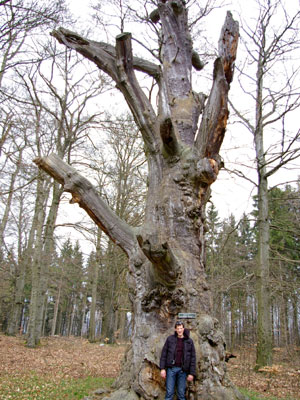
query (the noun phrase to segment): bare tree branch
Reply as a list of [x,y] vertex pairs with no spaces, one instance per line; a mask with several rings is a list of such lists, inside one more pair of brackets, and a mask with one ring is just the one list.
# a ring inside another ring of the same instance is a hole
[[218,153],[223,140],[228,116],[227,99],[228,93],[233,76],[233,71],[237,48],[238,38],[238,23],[234,21],[230,12],[228,12],[221,34],[219,42],[219,57],[215,62],[213,80],[213,84],[207,104],[204,110],[203,116],[196,141],[196,145],[199,149],[202,156],[210,158],[216,157]]
[[[117,87],[123,94],[131,110],[140,129],[149,152],[157,154],[159,151],[159,144],[155,135],[156,115],[150,103],[144,93],[141,89],[134,75],[134,65],[131,47],[131,38],[130,34],[126,33],[119,35],[117,39],[116,45],[119,51],[112,51],[112,46],[86,39],[75,33],[64,28],[60,28],[51,33],[59,42],[76,51],[95,63],[99,68],[110,76],[116,83]],[[143,63],[140,58],[138,64],[140,69],[149,70],[149,65],[151,65],[151,71],[157,70],[152,63]]]
[[50,156],[36,159],[34,161],[38,166],[50,175],[56,180],[63,185],[64,191],[72,193],[72,198],[71,203],[78,203],[81,208],[83,208],[94,221],[105,233],[129,255],[133,251],[134,245],[136,240],[134,236],[133,229],[116,215],[100,197],[91,183],[77,172],[74,168],[64,162],[56,154],[51,154]]

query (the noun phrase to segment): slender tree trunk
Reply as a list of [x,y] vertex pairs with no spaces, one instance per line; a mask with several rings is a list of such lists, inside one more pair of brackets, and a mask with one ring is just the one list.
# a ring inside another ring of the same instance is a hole
[[[20,324],[22,312],[24,305],[24,292],[26,272],[28,263],[26,261],[27,257],[26,256],[27,251],[25,250],[22,255],[20,249],[19,251],[18,262],[16,266],[14,284],[12,285],[13,297],[13,301],[11,305],[11,309],[8,323],[7,332],[8,335],[16,335],[20,330]],[[19,239],[21,243],[21,237],[19,233]],[[20,216],[22,215],[21,211],[19,215]],[[20,223],[20,217],[19,220]]]
[[39,343],[41,331],[37,332],[36,325],[42,326],[38,322],[39,317],[38,308],[40,301],[41,294],[40,291],[40,279],[42,260],[42,252],[43,240],[42,236],[45,217],[45,205],[48,193],[43,184],[43,180],[39,176],[37,187],[37,193],[36,210],[37,218],[35,230],[36,231],[35,244],[32,263],[32,273],[31,291],[30,308],[27,338],[27,347],[35,347]]
[[12,304],[11,321],[11,325],[13,328],[13,332],[10,334],[20,333],[21,330],[22,316],[24,305],[24,299],[25,295],[24,292],[26,275],[27,271],[28,273],[30,262],[28,262],[30,254],[29,248],[32,250],[32,241],[30,235],[27,245],[27,249],[23,250],[22,246],[24,235],[24,224],[23,226],[24,210],[23,196],[21,193],[20,200],[20,206],[18,224],[18,238],[19,236],[18,245],[18,261],[17,272],[14,297],[16,301]]
[[58,289],[55,301],[54,307],[54,311],[52,324],[51,331],[51,336],[54,336],[56,331],[57,319],[59,307],[61,294],[62,284],[62,277],[61,277],[59,282]]
[[298,298],[296,295],[292,295],[292,299],[293,317],[293,338],[295,346],[300,346],[300,320],[298,308]]
[[75,299],[73,304],[72,306],[72,310],[70,318],[70,321],[68,329],[68,336],[73,335],[74,333],[74,320],[76,312],[77,306],[76,299]]
[[236,311],[236,304],[234,298],[233,300],[233,295],[232,293],[230,297],[231,299],[230,303],[231,307],[231,325],[230,323],[231,328],[230,337],[231,337],[230,342],[230,348],[232,352],[235,347],[236,339],[236,327],[237,321],[236,316],[237,318]]
[[256,299],[253,295],[252,300],[252,305],[251,309],[252,311],[251,315],[252,323],[252,342],[253,344],[257,343],[257,329],[255,329],[257,326],[257,320]]
[[107,300],[107,297],[105,297],[104,302],[103,313],[102,328],[101,332],[101,336],[103,340],[107,338],[108,336],[108,328],[109,314],[111,309],[110,306],[110,301]]
[[126,311],[122,311],[124,310],[120,311],[119,326],[119,341],[123,343],[127,338],[126,331]]
[[98,228],[96,248],[96,263],[95,261],[93,268],[94,266],[92,285],[92,300],[90,310],[90,322],[89,329],[88,338],[90,342],[95,342],[96,338],[96,319],[95,321],[96,316],[97,294],[98,280],[100,261],[101,263],[101,237],[102,231]]
[[47,318],[48,310],[48,299],[45,295],[43,311],[43,319],[41,335],[44,336],[46,336]]
[[[9,214],[11,210],[11,206],[14,192],[14,187],[16,178],[19,173],[21,165],[22,165],[22,154],[23,150],[20,150],[18,159],[16,163],[16,167],[13,173],[12,173],[9,187],[7,201],[6,199],[4,211],[2,219],[0,223],[0,248],[2,248],[4,241],[4,232],[7,225]],[[1,87],[1,82],[0,85]]]
[[85,333],[85,329],[84,329],[86,317],[86,311],[87,297],[86,293],[84,293],[84,297],[82,303],[82,312],[81,325],[80,336],[83,337]]
[[214,308],[213,314],[218,321],[222,324],[222,329],[225,333],[226,327],[226,319],[224,316],[225,313],[224,308],[224,303],[223,298],[224,296],[222,292],[218,292],[216,296],[214,296],[213,306]]
[[[39,208],[36,203],[35,210],[30,231],[26,248],[23,253],[19,252],[20,255],[21,253],[19,265],[20,267],[16,282],[15,296],[15,300],[12,309],[12,317],[10,318],[9,329],[8,334],[13,335],[19,332],[22,311],[24,307],[24,293],[25,279],[29,269],[32,265],[33,257],[33,250],[36,232],[38,224],[38,218]],[[23,217],[20,213],[21,219]]]
[[96,313],[97,295],[97,291],[98,275],[99,265],[95,263],[94,268],[93,274],[92,291],[92,300],[90,310],[90,320],[88,338],[91,343],[95,342],[96,338],[95,333],[96,335],[96,319],[95,321]]
[[101,336],[105,339],[108,339],[110,343],[114,343],[114,330],[115,308],[115,304],[116,287],[118,276],[118,257],[115,246],[111,241],[108,245],[107,254],[107,261],[109,268],[107,272],[107,288],[106,295],[104,301],[102,332]]
[[[272,340],[273,346],[276,346],[276,341],[277,339],[277,343],[279,343],[279,338],[280,336],[279,327],[276,331],[276,320],[279,320],[280,319],[279,314],[280,306],[279,308],[275,302],[276,301],[272,301],[271,306],[271,317],[272,335]],[[276,319],[275,312],[278,311],[278,316]],[[279,322],[278,321],[278,326],[279,326]],[[278,345],[280,344],[277,344]]]
[[283,330],[282,331],[284,341],[284,345],[287,349],[291,343],[290,339],[289,322],[289,311],[288,298],[285,293],[282,293],[282,316],[281,314],[282,320],[282,326]]
[[242,309],[243,320],[242,324],[242,328],[241,341],[240,345],[244,344],[248,342],[249,344],[250,336],[250,317],[249,319],[250,313],[248,309],[248,300],[249,296],[247,292],[246,292],[244,300],[241,307]]
[[[16,266],[15,275],[11,287],[13,294],[14,302],[13,300],[7,328],[7,335],[15,335],[19,330],[19,324],[21,312],[23,305],[24,290],[25,278],[25,265],[23,261],[23,257],[19,247],[18,256],[18,262]],[[8,196],[6,201],[3,215],[2,219],[0,223],[0,250],[4,243],[4,233],[7,225],[9,214],[11,211],[11,206],[13,197],[15,181],[18,174],[20,170],[22,159],[22,150],[20,150],[15,170],[12,174],[8,192]],[[21,199],[19,218],[19,226],[21,226],[21,221],[20,217],[23,217],[23,205]],[[19,237],[18,244],[22,243],[22,231],[19,231]]]
[[64,329],[66,332],[66,336],[70,336],[71,324],[72,314],[74,305],[73,296],[71,296],[68,300],[68,304],[67,304],[65,316],[64,321]]
[[262,177],[259,186],[259,213],[258,222],[259,230],[258,253],[258,258],[256,276],[257,310],[258,315],[257,332],[257,346],[256,369],[266,365],[272,365],[272,336],[271,315],[269,286],[269,233],[268,210],[268,192],[267,181]]
[[[39,334],[37,337],[36,327],[37,319],[38,299],[40,295],[39,286],[39,280],[41,260],[41,254],[42,248],[41,237],[37,237],[35,250],[34,251],[34,255],[32,267],[32,282],[30,304],[30,309],[28,325],[27,340],[27,347],[35,347],[39,342]],[[37,234],[41,233],[40,230],[37,230]]]
[[254,139],[257,166],[258,180],[258,218],[257,222],[258,228],[258,250],[256,274],[256,284],[257,306],[258,319],[257,326],[257,342],[256,367],[257,371],[261,366],[272,365],[272,331],[269,286],[269,273],[270,233],[269,218],[268,195],[268,184],[266,163],[263,139],[263,122],[262,118],[263,114],[262,106],[263,102],[262,96],[263,86],[263,66],[262,55],[260,55],[260,61],[258,62],[257,77],[256,117],[256,127]]
[[119,325],[120,313],[118,309],[115,312],[113,332],[113,337],[114,343],[118,343],[119,339],[119,331],[118,329]]
[[45,232],[43,240],[43,256],[41,260],[40,272],[40,280],[39,284],[40,288],[40,294],[38,298],[37,311],[36,332],[37,337],[42,330],[45,299],[48,287],[49,272],[49,268],[52,262],[53,255],[55,247],[54,236],[54,232],[58,211],[59,206],[60,198],[63,192],[63,190],[58,186],[57,182],[53,182],[53,191],[52,200],[44,231]]
[[58,311],[57,326],[56,331],[58,335],[63,335],[63,314],[61,310]]
[[12,304],[12,308],[8,326],[7,334],[13,336],[20,332],[20,324],[21,316],[24,304],[24,291],[26,271],[26,267],[21,260],[19,267],[19,272],[16,277],[16,281],[14,299],[14,303]]

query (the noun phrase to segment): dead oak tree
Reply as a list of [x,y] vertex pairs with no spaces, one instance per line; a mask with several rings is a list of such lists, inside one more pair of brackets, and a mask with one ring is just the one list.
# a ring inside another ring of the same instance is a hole
[[[36,164],[64,186],[64,190],[72,194],[72,203],[78,203],[107,235],[124,250],[129,259],[128,283],[134,314],[132,344],[126,356],[121,375],[115,384],[117,389],[112,398],[134,399],[140,397],[144,399],[163,398],[164,384],[160,377],[158,365],[161,348],[166,336],[173,331],[174,322],[179,312],[196,312],[196,318],[186,322],[196,345],[197,357],[197,379],[192,391],[194,396],[204,399],[221,398],[233,399],[240,396],[226,378],[224,339],[216,320],[211,317],[211,295],[205,280],[205,260],[204,243],[205,223],[204,208],[210,194],[210,185],[216,180],[221,164],[219,152],[223,140],[228,116],[227,97],[232,78],[238,40],[238,25],[228,12],[221,34],[219,45],[219,54],[214,64],[212,89],[205,105],[202,97],[192,90],[191,76],[192,66],[196,60],[188,27],[186,3],[181,0],[158,0],[154,17],[161,25],[162,43],[161,66],[133,56],[131,45],[131,34],[123,33],[117,37],[115,47],[107,44],[86,39],[62,28],[51,33],[59,42],[75,50],[93,62],[113,79],[126,100],[143,137],[149,170],[149,182],[144,223],[138,228],[130,226],[118,217],[97,194],[91,183],[54,154],[35,160]],[[135,74],[135,70],[141,71],[153,77],[157,82],[159,90],[158,108],[156,112],[141,88]],[[202,112],[202,119],[198,128],[198,120]]]

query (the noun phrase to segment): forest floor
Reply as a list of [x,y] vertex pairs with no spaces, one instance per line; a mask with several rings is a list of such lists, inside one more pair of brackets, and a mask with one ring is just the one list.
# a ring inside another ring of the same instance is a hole
[[[61,337],[43,338],[39,347],[35,349],[30,349],[25,346],[24,338],[0,335],[0,400],[19,399],[23,400],[42,399],[74,399],[80,398],[80,390],[76,389],[76,396],[64,395],[59,388],[59,382],[63,381],[67,391],[66,382],[72,380],[72,382],[89,379],[97,379],[88,387],[95,389],[100,385],[100,378],[107,379],[101,383],[109,385],[119,372],[121,362],[126,346],[91,344],[85,339],[71,337],[67,338]],[[300,399],[300,349],[294,349],[292,353],[282,349],[276,349],[273,367],[267,372],[256,374],[253,370],[255,359],[255,349],[251,347],[232,352],[238,357],[230,359],[228,363],[229,377],[238,387],[247,389],[247,393],[255,392],[263,398],[292,399]],[[24,382],[34,375],[35,377],[35,388],[24,386]],[[53,385],[57,386],[58,394],[53,392],[53,398],[48,394],[41,395],[46,389],[54,391]]]
[[228,370],[231,381],[240,388],[246,389],[251,393],[253,391],[260,394],[263,398],[292,399],[300,399],[300,348],[287,349],[285,348],[274,348],[273,367],[267,367],[264,372],[254,372],[256,353],[256,348],[253,346],[249,347],[243,347],[232,352],[237,358],[231,358],[228,363]]

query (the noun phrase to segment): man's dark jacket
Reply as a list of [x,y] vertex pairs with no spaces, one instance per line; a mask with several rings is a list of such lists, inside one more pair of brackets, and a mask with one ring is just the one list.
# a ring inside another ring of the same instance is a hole
[[[182,370],[188,374],[195,376],[196,374],[196,358],[195,349],[193,341],[189,336],[189,330],[184,329],[183,351],[182,366]],[[174,366],[176,357],[177,333],[175,332],[174,334],[168,337],[163,347],[160,360],[160,369],[164,369],[169,368]]]

